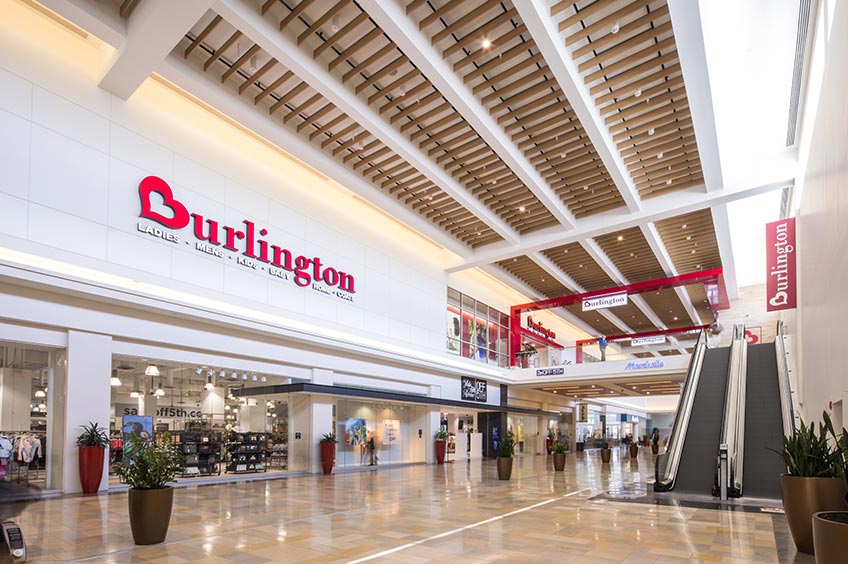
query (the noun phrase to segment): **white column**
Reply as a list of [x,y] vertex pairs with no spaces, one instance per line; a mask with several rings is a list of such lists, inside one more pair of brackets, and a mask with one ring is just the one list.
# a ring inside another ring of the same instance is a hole
[[[109,379],[112,361],[112,338],[108,336],[77,331],[68,331],[68,353],[65,423],[66,432],[64,450],[63,489],[65,493],[81,492],[78,470],[78,450],[76,439],[82,425],[95,421],[104,428],[109,429],[110,401],[111,401]],[[100,490],[104,491],[108,489],[108,450],[104,457],[104,472]]]
[[16,370],[4,367],[0,372],[0,431],[30,431],[30,405],[32,401],[32,383],[33,373],[29,371]]
[[332,425],[332,412],[333,406],[331,397],[326,395],[313,395],[311,406],[311,473],[322,473],[320,453],[320,439],[324,434],[334,432]]
[[435,434],[440,430],[441,416],[441,412],[439,408],[428,407],[428,411],[426,417],[424,433],[425,447],[425,462],[432,464],[436,464],[435,451]]

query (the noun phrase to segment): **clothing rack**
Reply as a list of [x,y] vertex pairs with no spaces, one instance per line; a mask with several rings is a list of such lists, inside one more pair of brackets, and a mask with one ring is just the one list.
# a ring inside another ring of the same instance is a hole
[[[8,431],[0,430],[0,437],[8,438],[12,444],[12,453],[9,459],[9,464],[5,465],[3,477],[0,480],[13,481],[20,484],[23,478],[25,485],[29,485],[30,477],[30,472],[34,471],[35,475],[33,479],[39,479],[40,470],[44,469],[46,478],[46,468],[40,463],[45,459],[46,434],[42,432],[26,430]],[[33,458],[29,462],[18,459],[18,440],[25,436],[31,436],[35,438],[39,441],[38,456]]]

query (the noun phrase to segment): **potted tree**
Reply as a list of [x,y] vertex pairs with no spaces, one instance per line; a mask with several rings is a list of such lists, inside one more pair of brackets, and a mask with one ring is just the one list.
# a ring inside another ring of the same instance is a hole
[[836,435],[830,416],[825,412],[823,416],[827,428],[836,446],[835,450],[836,454],[835,468],[842,481],[846,491],[844,498],[847,507],[840,511],[825,511],[814,513],[812,521],[813,534],[816,563],[821,564],[843,561],[848,553],[848,431],[844,427],[840,436]]
[[812,515],[816,512],[846,510],[844,499],[845,487],[839,478],[836,467],[837,454],[828,442],[825,425],[820,422],[818,434],[814,423],[807,426],[802,420],[800,428],[793,430],[792,436],[785,436],[783,448],[779,453],[787,467],[787,473],[780,476],[780,484],[784,509],[792,537],[799,552],[813,554],[814,550],[812,531]]
[[444,464],[447,446],[448,433],[444,430],[439,430],[434,437],[434,442],[436,461],[437,464]]
[[321,461],[323,474],[327,475],[331,474],[334,465],[335,457],[335,450],[337,441],[335,433],[325,433],[320,440],[321,452]]
[[77,438],[77,444],[79,448],[79,474],[83,494],[96,493],[99,489],[102,479],[105,455],[105,451],[109,444],[109,439],[105,429],[96,422],[89,422],[89,424],[81,426],[82,432]]
[[651,442],[651,446],[652,454],[657,455],[659,451],[659,437],[660,439],[659,429],[655,427],[652,432]]
[[566,455],[568,448],[567,443],[563,443],[558,441],[553,443],[551,448],[553,455],[554,471],[563,471],[566,460]]
[[131,454],[115,467],[115,472],[130,486],[128,501],[130,525],[135,545],[147,545],[160,543],[165,540],[169,526],[173,502],[173,488],[168,485],[182,469],[181,457],[175,448],[171,445],[169,435],[165,435],[161,447],[152,442],[142,441],[134,432],[130,438]]
[[611,450],[607,441],[604,440],[600,446],[600,450],[602,463],[609,463],[611,456]]
[[515,440],[513,435],[510,431],[506,436],[501,438],[498,443],[497,471],[499,480],[509,480],[512,472],[513,460],[512,456],[515,444]]
[[637,441],[635,439],[630,443],[629,447],[629,451],[631,459],[635,459],[638,458],[639,449],[639,445]]

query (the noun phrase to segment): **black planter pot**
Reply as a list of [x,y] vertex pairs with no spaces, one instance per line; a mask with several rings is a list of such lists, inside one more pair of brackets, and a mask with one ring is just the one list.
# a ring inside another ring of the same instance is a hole
[[565,466],[566,458],[566,452],[560,453],[553,453],[553,462],[555,471],[563,471]]
[[138,545],[148,545],[161,543],[165,540],[168,530],[172,511],[174,490],[170,486],[160,489],[143,490],[139,489],[129,489],[128,496],[129,518],[134,542]]
[[510,457],[497,457],[497,464],[498,480],[509,480],[511,476],[513,464],[513,459]]

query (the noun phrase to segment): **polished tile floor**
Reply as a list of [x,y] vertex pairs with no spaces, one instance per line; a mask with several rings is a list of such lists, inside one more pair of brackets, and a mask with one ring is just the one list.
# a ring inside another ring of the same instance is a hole
[[497,481],[494,461],[430,466],[422,465],[330,476],[303,476],[271,481],[239,483],[177,489],[171,529],[165,544],[149,547],[134,547],[128,525],[125,494],[49,499],[28,506],[18,520],[24,528],[33,562],[260,563],[270,562],[307,563],[476,563],[489,562],[601,564],[659,564],[683,562],[804,563],[812,561],[786,548],[785,517],[753,511],[732,511],[632,502],[644,494],[647,480],[653,475],[653,456],[644,452],[633,462],[616,449],[610,465],[602,465],[596,453],[569,453],[565,472],[554,472],[549,457],[518,457],[511,482]]

